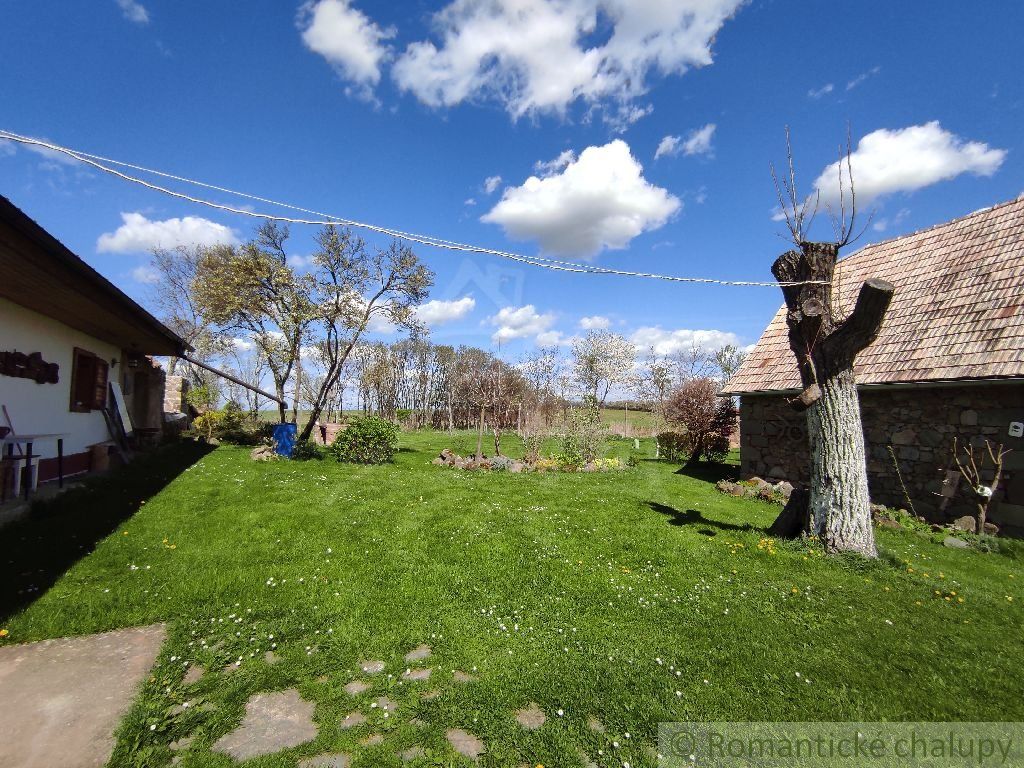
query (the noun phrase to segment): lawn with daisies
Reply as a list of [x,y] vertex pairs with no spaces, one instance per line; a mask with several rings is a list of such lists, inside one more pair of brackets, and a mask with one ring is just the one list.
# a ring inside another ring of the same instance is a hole
[[[169,634],[155,669],[121,728],[112,766],[146,766],[229,766],[231,759],[208,748],[239,724],[251,695],[294,687],[316,707],[317,740],[246,764],[292,768],[308,756],[337,751],[352,755],[354,766],[471,765],[446,742],[446,729],[461,728],[487,745],[480,766],[653,766],[659,721],[1024,720],[1024,561],[1020,543],[1010,541],[994,553],[947,548],[920,533],[878,529],[879,560],[824,557],[808,543],[773,541],[764,532],[779,510],[764,502],[721,495],[713,482],[736,467],[685,475],[676,465],[650,460],[620,471],[587,474],[466,472],[430,464],[442,447],[472,453],[474,435],[404,434],[394,465],[362,467],[325,460],[254,463],[245,448],[169,445],[86,490],[69,492],[29,522],[3,531],[3,644],[166,622]],[[410,680],[402,656],[422,643],[431,647],[429,680]],[[345,690],[366,659],[383,660],[386,669],[355,697]],[[520,727],[513,714],[535,703],[547,718],[535,731]],[[368,715],[365,726],[344,730],[337,723],[357,708]],[[197,683],[185,684],[185,670],[198,665],[207,671]],[[612,442],[612,453],[626,458],[633,442]],[[170,744],[191,735],[189,749],[173,753]],[[370,703],[383,695],[395,705],[385,712]],[[423,748],[409,763],[398,756],[411,747]],[[516,456],[514,438],[502,442]]]

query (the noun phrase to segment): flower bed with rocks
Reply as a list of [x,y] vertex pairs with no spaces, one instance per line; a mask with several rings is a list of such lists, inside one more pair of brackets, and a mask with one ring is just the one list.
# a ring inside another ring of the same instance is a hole
[[619,458],[598,458],[580,465],[563,461],[556,457],[540,457],[533,461],[515,459],[505,456],[483,457],[478,460],[476,457],[463,457],[446,448],[431,463],[437,466],[445,466],[470,471],[482,470],[515,473],[555,471],[576,472],[601,472],[621,469],[623,465]]

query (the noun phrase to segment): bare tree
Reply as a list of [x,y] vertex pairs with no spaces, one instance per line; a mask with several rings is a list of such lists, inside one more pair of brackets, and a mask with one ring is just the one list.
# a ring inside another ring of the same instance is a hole
[[[795,533],[801,528],[820,537],[827,551],[852,551],[873,558],[876,554],[870,511],[863,429],[853,369],[856,356],[876,339],[895,290],[892,284],[875,278],[863,283],[853,311],[845,318],[838,317],[833,306],[833,283],[839,250],[852,241],[856,217],[856,199],[849,148],[846,159],[847,184],[839,184],[840,214],[832,218],[837,225],[834,242],[808,242],[807,233],[818,203],[817,193],[801,202],[797,190],[792,151],[787,128],[788,178],[783,182],[788,200],[781,190],[773,167],[772,174],[795,250],[787,251],[774,262],[772,272],[782,288],[786,303],[790,347],[795,355],[804,389],[791,403],[796,410],[806,412],[811,464],[809,493],[796,495],[774,530]],[[807,510],[797,508],[801,499],[807,499]]]
[[[974,446],[968,443],[961,449],[956,438],[954,438],[953,449],[953,457],[960,473],[966,481],[976,506],[975,523],[975,531],[979,534],[984,534],[988,508],[992,498],[996,495],[1001,477],[1003,460],[1010,451],[1004,449],[1002,444],[994,445],[988,440],[984,440],[984,451],[979,450],[977,459]],[[982,474],[991,471],[992,481],[988,486],[984,484]]]

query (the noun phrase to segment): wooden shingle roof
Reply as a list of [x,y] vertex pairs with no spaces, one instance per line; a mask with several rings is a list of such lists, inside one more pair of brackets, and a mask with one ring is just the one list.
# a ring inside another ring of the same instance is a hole
[[[871,385],[975,379],[1024,377],[1024,195],[1016,200],[988,208],[938,226],[862,248],[837,264],[834,292],[836,307],[849,312],[862,282],[871,277],[883,278],[897,287],[878,339],[859,356],[854,368],[858,384]],[[784,305],[777,313],[741,367],[722,390],[732,394],[795,390],[801,387],[794,355],[789,348]]]

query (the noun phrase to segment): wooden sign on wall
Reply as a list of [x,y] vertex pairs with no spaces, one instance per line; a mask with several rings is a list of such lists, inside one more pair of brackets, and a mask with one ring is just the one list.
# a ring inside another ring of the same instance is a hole
[[55,363],[47,363],[42,358],[41,353],[37,352],[27,354],[15,351],[0,351],[0,375],[31,379],[40,384],[48,383],[55,384],[59,382],[59,365]]

